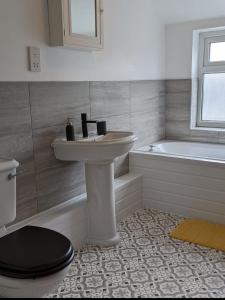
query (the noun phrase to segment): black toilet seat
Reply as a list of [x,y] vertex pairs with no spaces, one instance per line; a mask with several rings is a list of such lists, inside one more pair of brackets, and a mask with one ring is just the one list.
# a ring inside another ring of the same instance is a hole
[[66,268],[72,261],[75,255],[73,247],[71,243],[67,238],[60,234],[51,230],[38,227],[28,226],[19,230],[0,239],[0,275],[12,278],[23,279],[33,279],[51,275]]

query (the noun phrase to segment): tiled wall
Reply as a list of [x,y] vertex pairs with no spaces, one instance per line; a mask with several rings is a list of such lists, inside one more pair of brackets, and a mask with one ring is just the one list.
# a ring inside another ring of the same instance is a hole
[[169,139],[179,140],[196,141],[204,142],[221,143],[225,143],[225,134],[222,132],[209,131],[191,130],[190,128],[191,106],[191,80],[167,80],[166,83],[166,138]]
[[[66,163],[55,160],[51,144],[54,138],[65,135],[65,122],[68,117],[73,117],[77,133],[81,133],[80,114],[85,111],[93,119],[107,120],[109,130],[132,130],[140,138],[135,147],[142,146],[165,137],[165,81],[139,81],[137,82],[75,82],[57,83],[53,82],[37,83],[0,83],[0,156],[14,157],[21,163],[18,170],[17,193],[17,222],[72,198],[84,192],[85,188],[84,167],[83,163],[78,162],[72,163]],[[128,160],[126,155],[116,161],[115,173],[116,177],[128,172]]]

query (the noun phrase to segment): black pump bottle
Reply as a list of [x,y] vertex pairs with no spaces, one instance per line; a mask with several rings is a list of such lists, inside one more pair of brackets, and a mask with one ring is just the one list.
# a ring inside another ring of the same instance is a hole
[[74,127],[71,121],[70,120],[69,118],[67,124],[66,129],[66,133],[67,141],[75,141],[75,136]]

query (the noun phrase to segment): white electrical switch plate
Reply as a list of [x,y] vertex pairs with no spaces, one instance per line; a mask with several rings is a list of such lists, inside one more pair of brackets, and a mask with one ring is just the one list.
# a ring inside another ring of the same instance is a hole
[[34,47],[29,47],[29,59],[30,71],[33,72],[41,72],[41,61],[40,48]]

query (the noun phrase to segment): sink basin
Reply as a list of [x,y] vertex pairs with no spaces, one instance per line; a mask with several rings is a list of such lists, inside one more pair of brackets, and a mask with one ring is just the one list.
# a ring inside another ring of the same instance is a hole
[[64,139],[56,139],[51,146],[53,146],[56,158],[63,161],[85,161],[85,170],[87,193],[87,215],[88,236],[87,243],[90,244],[100,246],[111,246],[120,242],[120,238],[117,231],[115,207],[114,178],[114,165],[113,163],[115,158],[129,152],[137,138],[132,132],[109,132],[104,136],[100,136],[69,142]]
[[64,139],[56,139],[52,145],[54,149],[56,158],[60,160],[67,161],[86,161],[113,160],[117,157],[122,155],[130,151],[136,139],[135,135],[130,132],[110,132],[104,136],[100,136],[69,142]]

